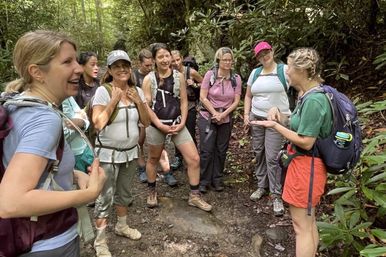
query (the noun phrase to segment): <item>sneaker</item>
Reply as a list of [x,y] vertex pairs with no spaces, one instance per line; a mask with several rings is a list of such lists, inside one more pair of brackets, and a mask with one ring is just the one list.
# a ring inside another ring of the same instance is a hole
[[140,182],[142,183],[146,183],[147,181],[147,176],[145,167],[138,167],[139,177]]
[[212,210],[212,206],[203,200],[203,199],[200,193],[190,193],[188,203],[191,207],[192,206],[196,207],[200,209],[208,212]]
[[150,189],[149,192],[147,199],[147,205],[149,208],[153,208],[157,206],[158,204],[157,196],[157,192],[154,190]]
[[123,226],[116,224],[115,229],[115,234],[129,238],[133,240],[139,240],[141,237],[141,233],[136,229],[131,228],[127,225]]
[[255,201],[256,201],[260,199],[266,194],[266,190],[263,188],[258,188],[256,191],[251,194],[250,199],[250,200]]
[[172,170],[177,170],[182,166],[183,162],[182,163],[182,158],[178,156],[175,156],[175,160],[170,166]]
[[172,172],[169,171],[168,173],[164,174],[164,179],[165,183],[171,187],[175,186],[177,184],[177,180],[176,179],[172,173]]
[[110,252],[106,242],[107,241],[101,242],[94,241],[94,248],[96,252],[96,256],[99,257],[112,257],[112,256],[111,252]]
[[273,211],[275,216],[282,216],[284,213],[284,208],[282,200],[279,196],[275,196],[273,199]]

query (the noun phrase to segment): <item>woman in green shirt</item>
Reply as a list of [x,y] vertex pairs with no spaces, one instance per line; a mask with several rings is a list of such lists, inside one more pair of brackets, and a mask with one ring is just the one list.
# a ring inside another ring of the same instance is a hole
[[[320,85],[323,81],[320,75],[322,69],[318,53],[314,49],[308,48],[301,48],[292,52],[288,57],[288,68],[287,73],[290,83],[298,90],[304,92],[303,96],[299,99],[300,104],[295,109],[291,117],[289,129],[281,125],[284,117],[276,107],[272,108],[269,112],[267,121],[254,121],[250,123],[273,128],[289,140],[291,144],[288,149],[290,154],[312,150],[317,138],[325,138],[331,133],[332,125],[332,112],[327,97],[323,94],[317,92]],[[315,256],[317,249],[319,238],[315,216],[315,208],[324,192],[327,176],[326,168],[321,158],[314,157],[314,175],[312,199],[312,209],[311,216],[307,215],[308,194],[312,156],[301,154],[292,159],[288,167],[283,193],[283,200],[287,202],[290,206],[290,212],[296,236],[296,257],[310,257]]]

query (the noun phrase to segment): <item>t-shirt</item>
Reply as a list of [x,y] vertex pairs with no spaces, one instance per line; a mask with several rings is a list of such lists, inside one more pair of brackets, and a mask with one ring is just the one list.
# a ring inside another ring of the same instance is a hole
[[[139,134],[139,130],[138,126],[139,120],[139,114],[134,102],[127,106],[120,101],[118,105],[119,110],[113,122],[105,127],[99,134],[99,139],[97,138],[95,143],[97,144],[96,150],[101,162],[110,163],[124,163],[132,160],[138,157],[138,150],[135,146],[138,144]],[[106,106],[110,101],[110,95],[105,87],[102,86],[97,89],[93,102],[93,106],[100,105]],[[144,103],[145,101],[143,91],[137,87],[137,92]],[[122,151],[111,149],[109,149],[110,147],[118,149],[132,149]],[[101,144],[107,148],[97,146]]]
[[[234,101],[236,95],[241,95],[242,91],[241,79],[240,76],[236,76],[236,85],[237,83],[235,90],[232,86],[232,83],[230,79],[217,78],[211,88],[210,81],[213,74],[213,70],[209,70],[205,75],[201,85],[201,89],[207,89],[208,91],[207,99],[208,99],[214,108],[223,108],[224,110],[230,107]],[[205,111],[201,111],[200,113],[204,118],[209,119],[209,113]],[[230,121],[229,117],[226,118],[225,123]]]
[[[273,107],[278,107],[282,114],[290,115],[289,103],[287,94],[283,85],[277,75],[277,71],[278,70],[274,69],[273,73],[267,74],[260,74],[256,80],[252,83],[254,75],[254,72],[251,72],[248,80],[247,85],[251,87],[252,101],[252,106],[251,110],[253,114],[263,117],[267,117],[268,111]],[[284,74],[288,67],[285,64],[284,69]],[[288,81],[287,84],[288,87]]]
[[92,98],[94,95],[96,91],[99,86],[100,85],[99,80],[95,79],[92,83],[93,84],[87,85],[85,82],[83,77],[82,75],[79,82],[79,86],[78,95],[74,97],[79,107],[83,109]]
[[290,124],[290,128],[298,134],[304,136],[308,136],[318,138],[325,138],[330,135],[333,124],[333,120],[332,113],[329,101],[326,96],[322,93],[311,92],[304,95],[303,104],[297,105],[291,117]]
[[143,81],[146,75],[145,73],[145,75],[141,73],[140,72],[137,68],[135,71],[134,69],[134,74],[135,78],[136,86],[142,88]]
[[[56,151],[62,132],[62,122],[60,116],[47,106],[42,105],[35,107],[23,107],[7,106],[14,124],[14,126],[4,141],[4,147],[3,162],[5,167],[7,167],[14,153],[25,153],[32,154],[46,158],[52,161],[56,160]],[[73,182],[73,170],[75,162],[73,153],[66,142],[65,145],[62,159],[59,165],[59,170],[54,176],[54,180],[66,191],[72,190]],[[65,245],[77,236],[76,224],[67,231],[53,238],[45,240],[38,241],[34,243],[32,251],[37,251],[48,250]],[[41,177],[36,188],[42,188],[45,180],[49,172],[45,171]]]

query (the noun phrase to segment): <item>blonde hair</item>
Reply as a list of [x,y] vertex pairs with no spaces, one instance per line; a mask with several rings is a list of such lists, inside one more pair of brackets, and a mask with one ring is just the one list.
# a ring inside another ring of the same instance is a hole
[[233,51],[228,47],[222,47],[218,49],[215,54],[214,58],[214,62],[217,66],[219,62],[223,55],[228,54],[230,54],[232,58],[233,61],[234,58]]
[[305,48],[299,48],[290,53],[287,59],[291,59],[295,68],[306,70],[308,77],[309,80],[316,80],[320,82],[321,82],[325,81],[321,78],[322,66],[320,56],[316,50],[312,48],[308,48],[304,47]]
[[29,72],[29,66],[33,64],[39,65],[42,70],[48,70],[50,61],[57,55],[62,44],[66,42],[72,45],[76,50],[77,48],[75,42],[63,33],[50,31],[38,30],[36,31],[28,32],[19,38],[14,48],[13,55],[13,64],[20,78],[8,83],[6,87],[6,92],[22,92],[31,87],[33,80],[33,78]]
[[179,50],[172,50],[171,53],[173,55],[177,55],[181,57],[182,59],[182,56]]

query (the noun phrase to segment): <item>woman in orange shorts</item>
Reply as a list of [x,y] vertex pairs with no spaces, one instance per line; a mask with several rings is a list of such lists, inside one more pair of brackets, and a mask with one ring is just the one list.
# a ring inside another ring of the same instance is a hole
[[314,49],[308,48],[301,48],[292,52],[288,57],[288,67],[287,74],[291,85],[295,87],[298,91],[304,92],[297,106],[291,116],[289,129],[282,125],[284,117],[277,108],[272,108],[268,114],[268,120],[264,121],[254,121],[250,123],[272,128],[276,130],[290,141],[288,149],[289,154],[297,154],[289,163],[283,193],[283,200],[289,204],[292,221],[296,236],[296,257],[312,257],[316,255],[319,238],[315,216],[315,207],[318,203],[322,194],[323,194],[327,178],[327,174],[325,166],[320,158],[314,156],[314,176],[312,190],[311,213],[307,212],[308,202],[308,197],[310,186],[310,179],[312,160],[312,150],[317,138],[325,138],[331,133],[332,125],[332,113],[328,99],[325,95],[317,92],[320,85],[323,81],[320,75],[321,69],[320,57]]

